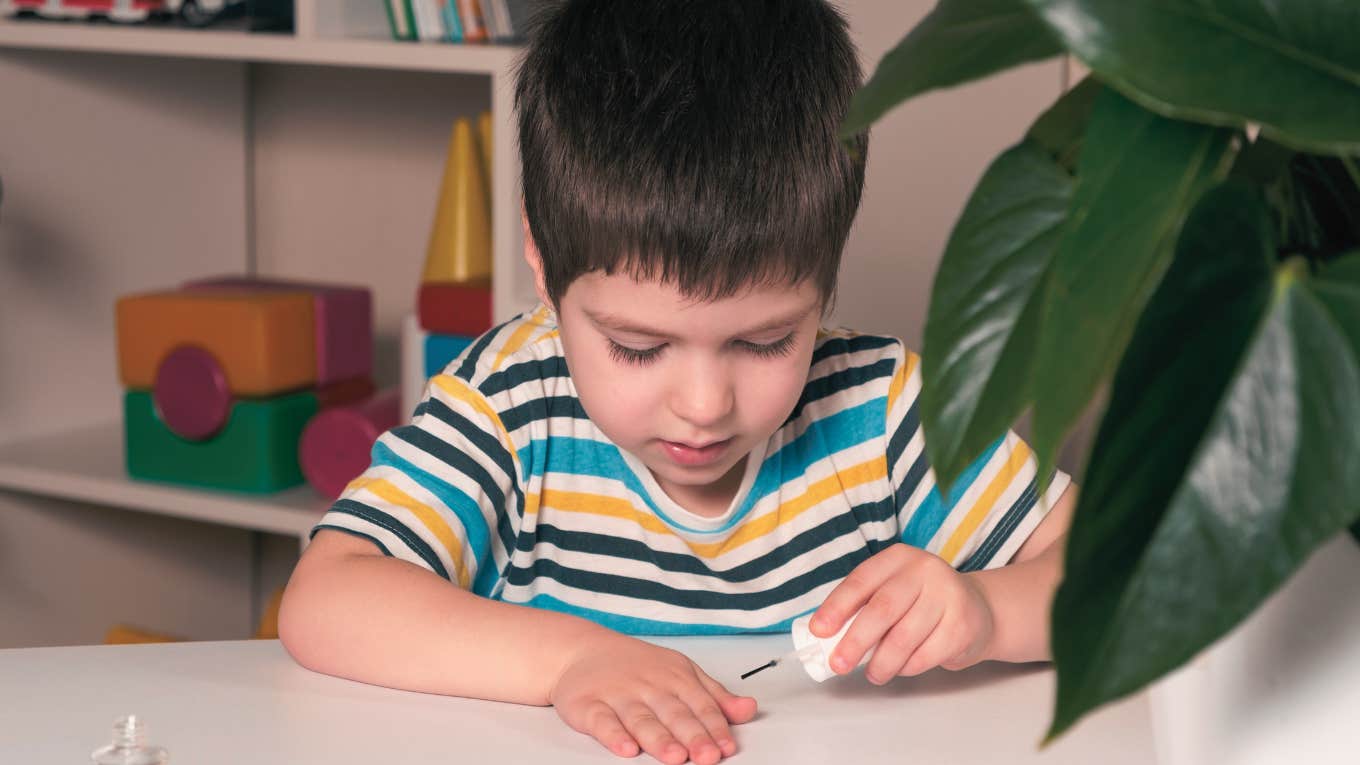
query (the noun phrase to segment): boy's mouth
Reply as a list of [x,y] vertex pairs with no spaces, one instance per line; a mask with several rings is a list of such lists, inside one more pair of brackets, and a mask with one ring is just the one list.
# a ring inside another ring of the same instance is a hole
[[678,465],[689,467],[699,467],[708,465],[718,461],[722,456],[733,439],[729,438],[721,441],[709,442],[705,444],[692,444],[661,440],[663,448],[669,458]]

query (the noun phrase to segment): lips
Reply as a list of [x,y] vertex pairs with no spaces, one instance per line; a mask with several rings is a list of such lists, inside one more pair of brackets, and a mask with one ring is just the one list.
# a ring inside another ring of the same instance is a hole
[[676,464],[687,467],[701,467],[719,461],[733,440],[729,438],[721,441],[709,442],[702,444],[694,444],[662,440],[661,444],[668,457]]

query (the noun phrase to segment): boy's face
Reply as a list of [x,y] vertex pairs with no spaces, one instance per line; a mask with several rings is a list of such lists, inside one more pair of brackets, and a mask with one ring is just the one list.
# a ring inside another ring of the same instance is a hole
[[574,280],[557,306],[558,322],[569,369],[582,404],[591,419],[615,444],[643,460],[667,494],[692,512],[713,515],[724,510],[741,482],[746,455],[782,425],[801,395],[807,377],[823,304],[818,288],[808,280],[796,286],[763,286],[722,300],[700,302],[684,297],[675,287],[654,281],[637,281],[628,275],[593,272]]

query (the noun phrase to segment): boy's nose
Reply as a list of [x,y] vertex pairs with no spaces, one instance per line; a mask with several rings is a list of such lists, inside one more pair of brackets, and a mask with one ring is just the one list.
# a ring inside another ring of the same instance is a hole
[[672,397],[672,409],[676,415],[697,428],[708,428],[721,422],[731,413],[734,403],[733,388],[725,376],[713,369],[695,369],[676,385]]

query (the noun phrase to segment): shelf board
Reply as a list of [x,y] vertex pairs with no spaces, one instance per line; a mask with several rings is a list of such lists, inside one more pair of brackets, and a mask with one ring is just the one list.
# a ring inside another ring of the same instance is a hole
[[197,489],[132,480],[125,471],[122,424],[112,423],[0,444],[0,488],[45,496],[80,501],[303,538],[331,504],[306,485],[274,494],[258,495]]
[[401,42],[385,39],[304,39],[288,33],[201,30],[185,28],[0,19],[0,49],[38,49],[203,59],[394,69],[451,73],[492,74],[508,72],[520,47],[503,45]]

